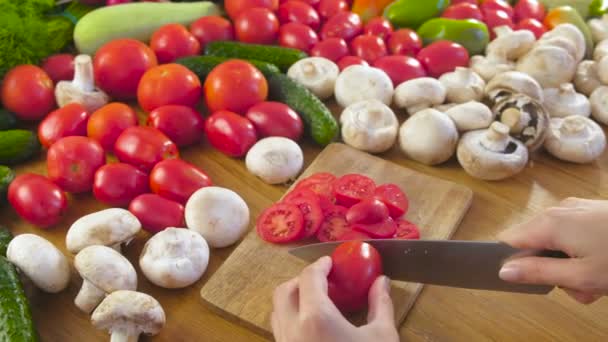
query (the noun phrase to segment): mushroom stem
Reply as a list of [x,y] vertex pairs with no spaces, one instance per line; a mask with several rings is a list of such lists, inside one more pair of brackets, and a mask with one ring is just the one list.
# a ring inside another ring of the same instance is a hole
[[562,83],[559,88],[561,93],[565,93],[567,94],[571,93],[575,93],[574,85],[571,83]]
[[90,56],[86,55],[78,55],[74,60],[74,78],[72,82],[74,86],[75,86],[84,92],[92,92],[95,90],[94,85],[94,81],[93,66],[92,61]]
[[307,76],[314,76],[318,74],[318,70],[314,63],[310,61],[306,62],[304,62],[302,66],[303,73]]
[[486,132],[486,133],[480,141],[481,145],[487,149],[494,152],[500,152],[505,151],[509,143],[509,127],[499,122],[494,122]]
[[585,129],[585,121],[581,119],[577,116],[570,116],[565,118],[560,128],[560,133],[566,136],[572,137],[579,136],[583,134]]
[[507,108],[502,114],[500,119],[503,124],[510,128],[510,133],[521,133],[525,127],[526,128],[529,123],[531,119],[529,114],[521,111],[516,108]]
[[113,330],[111,334],[111,338],[110,342],[137,342],[139,337],[139,333],[134,334],[125,330]]
[[85,279],[84,278],[82,286],[75,300],[75,305],[84,312],[88,313],[92,312],[95,308],[103,299],[105,295],[105,292],[92,284],[92,283]]

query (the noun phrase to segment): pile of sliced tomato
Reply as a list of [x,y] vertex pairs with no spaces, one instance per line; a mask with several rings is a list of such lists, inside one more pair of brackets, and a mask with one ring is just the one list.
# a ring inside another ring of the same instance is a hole
[[257,220],[256,229],[260,237],[266,241],[274,243],[289,243],[313,237],[322,242],[370,239],[385,239],[389,238],[406,239],[418,239],[420,236],[418,227],[413,223],[403,218],[409,207],[408,196],[396,184],[384,184],[379,186],[369,177],[359,174],[349,174],[339,177],[324,172],[317,173],[298,182],[292,191],[286,194],[282,200],[264,211]]

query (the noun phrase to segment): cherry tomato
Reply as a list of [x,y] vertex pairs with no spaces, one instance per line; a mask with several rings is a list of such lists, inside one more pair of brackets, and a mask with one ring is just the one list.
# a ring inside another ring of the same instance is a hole
[[414,224],[404,219],[399,219],[401,220],[396,221],[397,225],[397,229],[394,238],[399,239],[419,239],[420,235],[419,228]]
[[222,110],[232,111],[238,113],[244,113],[252,106],[260,102],[265,101],[268,95],[268,84],[262,73],[251,64],[245,61],[239,60],[230,60],[219,65],[212,70],[207,77],[204,84],[205,96],[207,106],[211,112]]
[[490,33],[490,36],[492,40],[496,37],[494,30],[495,27],[502,26],[508,26],[512,28],[514,25],[511,18],[506,12],[499,10],[488,10],[484,12],[484,19]]
[[394,55],[392,56],[387,56],[379,58],[374,62],[373,66],[382,70],[390,77],[395,87],[404,82],[413,79],[426,76],[427,75],[425,70],[421,63],[416,59],[409,56]]
[[289,24],[282,25],[279,32],[279,43],[281,46],[298,49],[305,52],[309,52],[311,48],[317,44],[319,39],[315,31],[311,28],[303,24],[297,23],[287,23]]
[[364,240],[367,240],[372,238],[370,236],[364,233],[359,231],[352,230],[345,233],[341,236],[339,237],[339,241]]
[[282,24],[289,23],[298,23],[306,25],[315,30],[318,30],[320,23],[320,19],[318,14],[313,7],[305,2],[297,0],[289,0],[279,6],[277,14],[279,20]]
[[347,211],[346,217],[348,224],[372,224],[381,222],[389,218],[389,211],[386,205],[378,199],[372,198],[363,200],[359,203],[354,205]]
[[148,175],[142,171],[131,165],[123,163],[115,163],[105,165],[98,169],[94,176],[93,193],[97,200],[111,206],[122,207],[126,207],[136,197],[144,193],[149,192],[148,179]]
[[337,178],[333,175],[329,173],[317,173],[302,180],[297,183],[294,189],[298,190],[303,189],[310,189],[320,197],[327,199],[333,203],[334,199],[333,188],[333,184]]
[[44,147],[48,148],[58,140],[64,137],[71,136],[87,136],[87,122],[90,115],[82,105],[77,103],[71,103],[50,113],[38,126],[38,136],[41,143]]
[[338,61],[337,64],[340,70],[341,71],[345,69],[349,66],[356,65],[360,65],[369,66],[369,65],[366,61],[359,57],[355,56],[345,56]]
[[145,230],[154,234],[159,232],[169,227],[184,227],[184,206],[178,203],[164,198],[155,194],[143,194],[133,199],[129,206],[129,211],[138,218]]
[[331,255],[332,261],[332,268],[328,277],[328,293],[334,304],[344,313],[358,311],[366,307],[368,300],[368,293],[373,283],[382,273],[382,262],[381,257],[377,250],[369,244],[361,241],[348,241],[339,245]]
[[137,117],[135,111],[128,105],[121,103],[110,103],[95,111],[90,117],[87,124],[87,135],[91,138],[99,142],[106,151],[112,151],[117,138],[125,129],[137,125]]
[[444,41],[437,41],[425,47],[418,53],[417,58],[427,71],[430,76],[437,78],[445,73],[454,71],[457,66],[467,67],[469,64],[469,55],[467,50],[462,45],[448,41],[442,40]]
[[41,228],[48,228],[57,224],[61,219],[67,210],[68,204],[67,197],[60,187],[45,177],[40,175],[29,173],[18,175],[8,188],[8,199],[11,205],[20,217],[29,222]]
[[481,9],[484,13],[487,11],[503,11],[511,18],[515,17],[514,16],[514,10],[513,8],[507,1],[503,0],[483,0],[480,5]]
[[422,48],[422,41],[419,36],[415,31],[408,29],[399,29],[394,32],[390,37],[388,43],[388,47],[390,52],[395,55],[403,55],[416,56]]
[[547,32],[547,28],[543,25],[543,23],[535,19],[526,19],[519,21],[515,28],[518,30],[529,30],[535,35],[536,39],[540,39],[541,38],[543,34]]
[[227,41],[234,40],[234,30],[231,22],[223,17],[217,16],[203,16],[190,25],[190,31],[200,43],[201,49],[204,49],[207,43],[214,41]]
[[[316,8],[318,5],[320,1],[321,0],[298,0],[306,3]],[[279,3],[283,3],[289,0],[278,0],[281,2]]]
[[352,231],[346,219],[347,208],[340,206],[333,205],[322,212],[324,215],[323,221],[316,235],[317,239],[321,242],[337,241],[345,234]]
[[284,203],[278,203],[265,210],[259,217],[256,224],[256,230],[261,238],[266,241],[274,243],[286,243],[298,240],[303,237],[305,233],[304,226],[304,218],[301,211],[296,205]]
[[387,217],[386,219],[380,222],[375,223],[371,224],[362,224],[364,223],[354,224],[352,227],[354,230],[363,232],[373,238],[381,239],[385,239],[393,237],[396,233],[397,225],[391,217]]
[[146,71],[158,64],[156,56],[152,50],[146,45],[138,40],[130,39],[116,39],[102,46],[96,53],[93,59],[95,79],[98,86],[113,98],[120,100],[128,100],[136,98],[138,87],[140,80]]
[[364,34],[374,35],[379,37],[386,41],[388,40],[393,32],[393,27],[391,23],[386,19],[382,17],[377,17],[370,19],[367,23],[364,28]]
[[150,111],[162,106],[169,105],[181,105],[194,107],[199,103],[202,93],[201,83],[197,75],[182,65],[176,64],[164,64],[153,68],[147,71],[141,79],[137,93],[138,101],[141,107],[146,111]]
[[16,114],[19,119],[26,121],[36,121],[44,118],[55,106],[54,85],[51,79],[43,69],[33,65],[19,65],[8,72],[5,76],[2,82],[1,97],[3,106],[10,111]]
[[264,8],[254,8],[241,13],[237,16],[234,22],[236,39],[242,42],[258,44],[271,44],[275,42],[277,38],[279,29],[279,22],[276,16],[271,10]]
[[455,19],[475,19],[481,21],[483,20],[483,15],[480,9],[477,5],[463,2],[464,3],[454,4],[450,6],[442,13],[442,17],[446,18]]
[[363,200],[372,196],[376,187],[375,182],[371,179],[365,176],[358,174],[347,174],[337,179],[333,184],[333,189],[337,204],[344,206],[349,208]]
[[384,203],[387,207],[392,218],[396,219],[404,215],[408,211],[409,205],[409,201],[406,195],[397,185],[393,184],[384,184],[377,187],[374,192],[375,197]]
[[292,204],[299,208],[303,216],[304,222],[304,238],[315,236],[323,220],[323,212],[320,206],[318,197],[314,194],[310,195],[303,195],[296,197],[292,198],[288,201],[283,201],[286,203]]
[[192,194],[196,191],[204,187],[211,186],[212,182],[207,174],[199,168],[194,165],[179,159],[168,159],[160,162],[153,168],[150,174],[150,187],[153,192],[161,196],[179,203],[185,204]]
[[469,3],[472,4],[477,5],[479,4],[479,0],[451,0],[451,4]]
[[322,41],[318,43],[311,49],[310,54],[311,56],[322,57],[326,58],[334,62],[336,62],[349,54],[349,50],[348,46],[344,40],[340,38],[330,38]]
[[321,38],[324,40],[330,38],[341,38],[348,42],[362,32],[362,22],[360,18],[357,14],[350,12],[339,12],[329,18],[323,26],[321,33]]
[[249,109],[246,114],[247,119],[251,121],[254,126],[256,131],[260,138],[272,136],[277,136],[286,137],[297,142],[301,138],[303,131],[303,124],[298,114],[285,104],[278,102],[260,102]]
[[58,54],[52,55],[46,58],[42,63],[41,67],[55,83],[63,80],[67,80],[71,81],[74,77],[74,55],[65,53],[63,54]]
[[177,147],[167,136],[157,129],[152,127],[136,126],[128,128],[122,132],[116,141],[114,148],[114,152],[118,160],[132,165],[146,172],[150,171],[157,163],[165,159],[179,158],[179,152]]
[[233,157],[240,157],[244,156],[257,140],[256,132],[254,126],[248,119],[233,112],[222,110],[214,113],[205,121],[205,132],[208,140],[213,147],[226,154]]
[[155,53],[159,63],[163,64],[172,62],[179,58],[189,56],[198,55],[201,49],[201,45],[194,35],[192,35],[182,24],[169,24],[161,27],[153,33],[150,42],[150,46]]
[[386,46],[384,42],[380,37],[373,35],[359,35],[351,41],[351,50],[353,54],[357,56],[370,63],[372,63],[378,59],[388,54]]
[[545,17],[545,9],[542,3],[536,0],[519,0],[516,4],[514,8],[514,21],[517,22],[527,19],[535,19],[542,22]]
[[240,14],[254,8],[266,8],[272,11],[276,11],[278,8],[278,0],[224,0],[224,6],[226,11],[229,17],[234,20]]
[[320,0],[317,6],[318,13],[322,19],[326,20],[338,13],[343,12],[349,12],[349,5],[348,1],[344,0]]
[[74,193],[80,193],[89,191],[92,187],[95,172],[106,163],[106,159],[104,151],[100,144],[89,138],[81,136],[71,136],[60,139],[50,147],[47,153],[47,170],[48,178],[66,191]]
[[156,128],[166,135],[180,147],[184,146],[188,146],[199,142],[202,137],[204,127],[202,115],[190,107],[178,105],[168,105],[157,108],[150,113],[147,122],[148,125]]

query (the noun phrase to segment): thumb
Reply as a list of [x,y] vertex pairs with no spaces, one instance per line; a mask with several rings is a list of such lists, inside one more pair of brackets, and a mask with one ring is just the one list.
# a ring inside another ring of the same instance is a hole
[[499,272],[499,277],[505,281],[518,283],[548,285],[563,287],[578,290],[584,290],[579,288],[582,280],[584,283],[584,275],[583,268],[580,263],[580,259],[564,259],[540,257],[525,257],[513,260],[504,264]]
[[394,325],[394,310],[392,300],[390,296],[390,279],[385,276],[379,276],[372,285],[369,292],[368,299],[369,303],[368,318],[368,324],[379,323],[385,324],[389,322]]

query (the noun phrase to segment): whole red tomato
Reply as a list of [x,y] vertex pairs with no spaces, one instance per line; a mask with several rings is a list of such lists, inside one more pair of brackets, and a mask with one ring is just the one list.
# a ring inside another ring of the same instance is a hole
[[43,176],[30,173],[18,175],[10,185],[8,191],[8,199],[11,205],[20,217],[29,222],[41,228],[47,228],[56,225],[66,211],[68,206],[67,198],[64,192],[55,184]]
[[462,45],[449,41],[437,41],[427,46],[419,52],[417,58],[425,68],[430,76],[437,78],[445,73],[454,71],[457,66],[467,67],[469,64],[469,55],[467,50]]
[[288,23],[281,26],[279,33],[279,43],[281,46],[298,49],[305,52],[309,52],[314,45],[318,43],[318,37],[315,31],[310,27],[300,23]]
[[169,24],[161,27],[156,31],[153,34],[150,41],[150,46],[155,53],[159,63],[170,63],[179,58],[189,56],[198,55],[201,49],[201,45],[194,35],[191,34],[183,25],[177,24]]
[[110,103],[95,111],[90,117],[87,124],[87,135],[91,138],[99,142],[106,151],[112,151],[117,138],[125,129],[137,125],[137,117],[135,111],[128,105],[121,103]]
[[364,28],[364,34],[374,35],[379,37],[386,41],[388,40],[393,32],[393,27],[391,23],[386,19],[382,17],[377,17],[370,19],[367,23]]
[[514,14],[514,10],[513,8],[507,1],[503,0],[483,0],[481,3],[481,9],[484,13],[487,11],[503,11],[511,18],[513,18]]
[[95,78],[97,85],[115,99],[124,100],[134,99],[137,95],[137,91],[140,80],[146,71],[158,64],[156,56],[152,50],[146,45],[138,40],[130,39],[118,39],[110,42],[102,46],[96,53],[93,61]]
[[484,13],[484,20],[489,30],[491,39],[494,39],[496,36],[494,29],[495,27],[504,26],[508,26],[513,28],[514,26],[512,19],[505,11],[499,10],[485,10]]
[[201,83],[197,75],[182,65],[176,64],[165,64],[153,68],[147,71],[141,79],[137,92],[138,101],[141,107],[146,111],[150,111],[165,105],[183,105],[193,107],[197,105],[200,100],[202,91]]
[[454,4],[450,6],[442,13],[442,17],[446,18],[457,19],[475,19],[481,21],[483,20],[483,15],[480,9],[477,5],[469,3],[460,3],[458,4]]
[[193,193],[201,188],[213,185],[212,181],[206,173],[194,165],[179,159],[168,159],[160,162],[153,168],[150,174],[150,187],[153,192],[163,197],[179,203],[185,204],[189,198]]
[[268,84],[262,73],[251,64],[245,61],[239,60],[230,60],[219,65],[212,70],[207,77],[204,84],[205,98],[207,106],[211,112],[225,110],[243,114],[252,106],[265,100],[268,95]]
[[480,1],[478,0],[451,0],[451,4],[469,3],[471,4],[478,5]]
[[337,64],[340,70],[343,70],[352,65],[360,65],[369,66],[369,65],[366,61],[359,57],[355,56],[345,56],[338,61]]
[[214,41],[229,41],[234,39],[234,32],[232,24],[229,20],[219,16],[203,16],[190,25],[190,31],[196,38],[199,42],[202,49],[204,49],[207,43]]
[[541,22],[545,19],[545,9],[542,3],[537,0],[519,0],[516,4],[514,10],[514,21],[519,22],[526,19],[535,19]]
[[132,165],[146,172],[150,171],[157,163],[165,159],[178,158],[179,152],[177,147],[167,136],[157,129],[153,127],[134,126],[126,129],[117,139],[114,148],[114,152],[117,158],[121,161]]
[[279,6],[277,14],[279,20],[281,24],[292,23],[298,23],[306,25],[315,30],[319,29],[320,23],[320,19],[318,14],[313,7],[305,2],[297,0],[289,0]]
[[395,87],[404,82],[415,78],[424,77],[427,75],[425,70],[421,63],[415,58],[408,56],[392,55],[394,56],[386,56],[378,59],[374,62],[373,66],[382,70],[390,77]]
[[387,55],[387,50],[386,46],[384,42],[380,37],[373,35],[361,35],[351,40],[351,52],[355,55],[370,63],[372,63],[378,59],[382,57]]
[[184,209],[183,205],[154,194],[143,194],[133,199],[129,206],[129,210],[141,223],[143,228],[153,234],[157,233],[169,227],[175,227],[179,228],[184,226]]
[[543,34],[547,32],[547,28],[543,25],[543,23],[535,19],[525,19],[520,21],[519,21],[515,28],[518,30],[528,30],[535,34],[535,38],[540,39],[541,38]]
[[94,176],[93,193],[97,200],[111,206],[122,207],[126,207],[133,199],[141,194],[146,193],[150,191],[149,186],[148,175],[142,171],[131,165],[123,163],[114,163],[105,165],[98,169]]
[[224,6],[226,11],[229,17],[234,20],[240,13],[245,12],[251,9],[256,8],[266,8],[272,11],[276,11],[278,8],[278,0],[224,0]]
[[87,192],[92,189],[93,184],[94,174],[101,166],[105,165],[106,157],[103,149],[99,143],[89,138],[81,136],[71,136],[60,139],[50,147],[47,153],[47,172],[49,179],[61,187],[64,191],[75,193]]
[[41,66],[43,70],[47,73],[52,80],[56,83],[63,80],[72,80],[74,77],[74,55],[65,53],[63,54],[57,54],[50,56],[43,61]]
[[254,8],[241,13],[236,18],[234,22],[236,39],[242,42],[258,44],[271,44],[275,42],[277,38],[279,29],[279,22],[276,16],[271,10],[264,8]]
[[87,123],[90,115],[82,105],[78,103],[71,103],[50,113],[38,126],[38,136],[40,141],[43,146],[48,148],[58,140],[64,137],[71,136],[87,136]]
[[311,49],[310,54],[311,56],[322,57],[326,58],[334,62],[336,62],[349,54],[349,49],[347,44],[344,39],[338,38],[330,38],[322,41],[318,43]]
[[340,12],[348,12],[350,7],[348,1],[344,0],[320,0],[317,6],[318,13],[323,20],[325,20]]
[[390,52],[395,55],[403,55],[416,56],[422,48],[422,41],[419,36],[416,32],[410,29],[400,29],[394,32],[393,32],[389,39],[388,43],[388,47]]
[[248,119],[233,112],[222,110],[214,113],[205,121],[205,132],[208,140],[213,147],[226,154],[233,157],[240,157],[244,156],[257,140],[256,132],[254,126]]
[[328,290],[329,296],[337,307],[343,312],[351,312],[358,311],[366,307],[368,300],[368,292],[374,282],[382,273],[382,262],[381,257],[377,250],[369,244],[361,241],[350,241],[340,244],[331,255],[332,261],[332,268],[328,278]]
[[286,137],[297,142],[301,138],[303,131],[303,124],[298,114],[285,104],[278,102],[261,102],[251,107],[247,112],[246,116],[253,124],[260,138],[272,136],[277,136]]
[[18,118],[25,121],[36,121],[44,118],[55,106],[54,85],[52,80],[43,69],[33,65],[19,65],[8,72],[5,76],[2,82],[2,89],[1,93],[2,103],[5,108],[15,113]]
[[339,12],[329,18],[323,26],[321,33],[321,37],[323,40],[334,37],[341,38],[347,41],[349,41],[361,33],[363,29],[361,18],[357,14],[350,12]]
[[157,108],[150,113],[147,122],[149,126],[155,127],[166,135],[179,146],[188,146],[198,142],[202,137],[204,126],[201,114],[190,107],[177,105],[168,105]]

